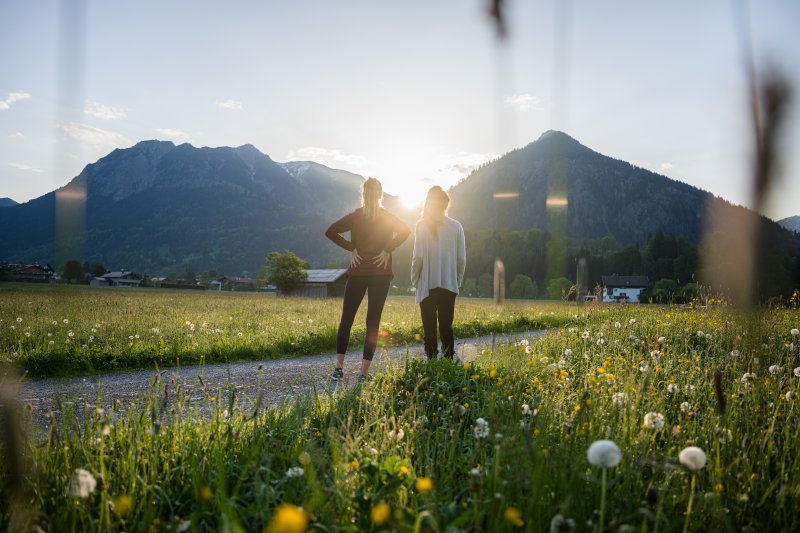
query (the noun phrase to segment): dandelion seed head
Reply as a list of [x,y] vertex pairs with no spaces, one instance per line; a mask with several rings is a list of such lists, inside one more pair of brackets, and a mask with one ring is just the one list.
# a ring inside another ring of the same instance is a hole
[[685,448],[680,452],[678,457],[681,464],[685,466],[693,472],[695,472],[705,467],[707,460],[706,454],[701,448],[694,446],[690,446]]
[[652,429],[659,430],[664,428],[666,422],[663,414],[655,412],[648,412],[644,417],[644,427],[648,429]]
[[70,496],[86,499],[95,491],[97,484],[96,480],[92,474],[86,470],[79,468],[74,471],[72,480],[70,486]]
[[618,465],[621,459],[621,452],[618,446],[612,440],[599,440],[592,443],[588,449],[587,453],[587,457],[590,464],[603,468],[612,468]]

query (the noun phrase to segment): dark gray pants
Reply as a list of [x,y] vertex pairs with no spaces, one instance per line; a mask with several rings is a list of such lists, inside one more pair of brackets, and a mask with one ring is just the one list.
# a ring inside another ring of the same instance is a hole
[[440,288],[431,289],[429,294],[420,304],[424,336],[425,353],[429,359],[435,358],[438,352],[437,327],[438,321],[438,332],[441,338],[442,346],[442,356],[452,360],[455,352],[454,343],[454,335],[452,327],[454,312],[455,301],[457,294],[448,290]]

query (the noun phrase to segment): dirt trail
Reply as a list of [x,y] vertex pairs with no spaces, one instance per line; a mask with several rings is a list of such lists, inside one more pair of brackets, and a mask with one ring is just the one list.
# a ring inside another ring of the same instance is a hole
[[[161,376],[173,397],[179,385],[182,396],[192,402],[207,404],[206,396],[218,394],[221,390],[225,396],[235,389],[238,407],[247,408],[260,394],[262,406],[279,404],[301,394],[325,391],[333,365],[334,353],[293,358],[187,366],[161,370]],[[133,404],[146,398],[156,377],[154,370],[138,370],[103,374],[87,377],[52,378],[27,380],[20,383],[19,400],[23,406],[30,406],[34,426],[47,427],[50,412],[60,415],[59,401],[62,406],[74,405],[76,412],[81,413],[88,404],[95,406],[99,390],[102,394],[102,407],[124,412]],[[459,339],[456,345],[457,356],[464,361],[474,359],[483,348],[535,337],[544,334],[544,330]],[[403,364],[408,357],[423,357],[423,345],[414,345],[407,347],[395,347],[378,351],[371,372],[379,372],[390,360],[392,364]],[[354,349],[347,356],[344,367],[346,383],[355,383],[360,367],[360,350]]]

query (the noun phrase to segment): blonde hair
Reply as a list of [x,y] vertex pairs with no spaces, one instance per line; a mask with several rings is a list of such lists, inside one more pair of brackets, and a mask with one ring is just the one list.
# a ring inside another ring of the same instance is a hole
[[438,232],[438,227],[443,223],[450,201],[449,195],[439,186],[433,186],[428,191],[420,220],[425,222],[432,234],[436,236]]
[[381,184],[377,179],[370,177],[364,183],[362,189],[362,203],[363,213],[366,219],[371,219],[376,216],[382,206],[382,201],[383,193]]

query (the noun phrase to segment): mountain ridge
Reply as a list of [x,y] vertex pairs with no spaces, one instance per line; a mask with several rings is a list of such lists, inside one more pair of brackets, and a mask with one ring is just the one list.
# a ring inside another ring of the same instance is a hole
[[793,216],[787,217],[777,221],[778,224],[787,229],[796,233],[800,233],[800,215]]
[[[276,162],[249,143],[236,147],[202,147],[157,140],[144,140],[127,149],[117,149],[87,166],[63,187],[9,210],[0,210],[0,259],[54,261],[56,195],[78,199],[86,216],[81,259],[156,273],[191,265],[197,270],[212,268],[228,272],[256,271],[270,251],[292,250],[315,265],[338,264],[345,259],[342,252],[325,240],[323,233],[329,223],[358,206],[363,176],[310,161]],[[596,152],[561,131],[549,130],[534,141],[481,166],[451,188],[451,216],[462,221],[465,229],[506,231],[540,229],[555,238],[569,238],[578,242],[610,236],[620,245],[641,244],[658,231],[679,236],[696,245],[701,239],[707,205],[714,205],[732,213],[739,209],[703,190]],[[798,254],[800,240],[765,218],[762,223],[773,248]],[[412,225],[418,212],[402,208],[397,198],[386,195],[385,206]]]

